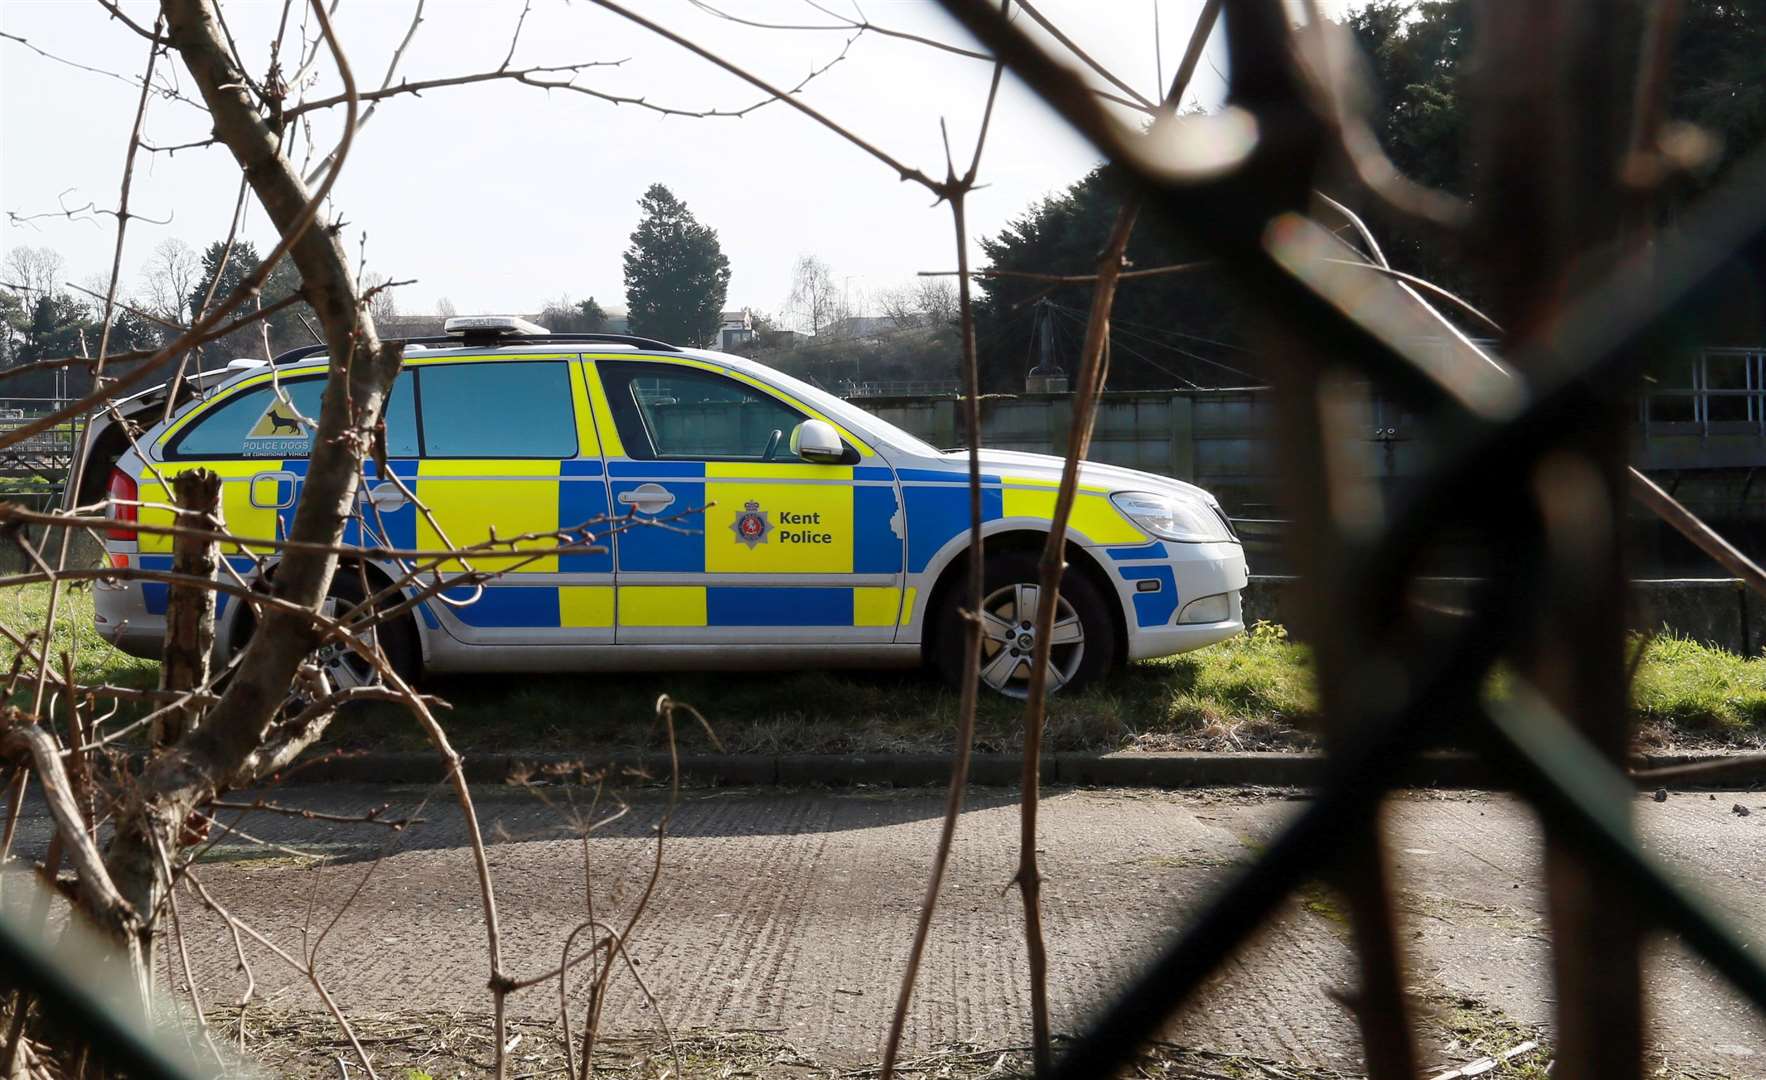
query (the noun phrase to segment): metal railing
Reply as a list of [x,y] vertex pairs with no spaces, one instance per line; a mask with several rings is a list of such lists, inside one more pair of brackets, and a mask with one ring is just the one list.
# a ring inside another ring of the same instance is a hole
[[842,396],[847,398],[876,397],[950,396],[960,392],[959,380],[952,379],[935,379],[931,380],[881,380],[850,383],[842,389]]
[[1655,388],[1639,397],[1637,418],[1645,439],[1653,435],[1698,434],[1705,437],[1714,434],[1750,435],[1766,439],[1766,346],[1703,348],[1688,363],[1688,386]]

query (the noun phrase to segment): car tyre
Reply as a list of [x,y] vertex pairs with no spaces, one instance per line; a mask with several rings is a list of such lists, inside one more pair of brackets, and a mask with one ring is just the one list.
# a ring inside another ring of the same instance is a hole
[[[414,682],[421,669],[421,650],[412,616],[409,611],[374,628],[380,645],[394,671],[408,684]],[[335,688],[372,684],[381,681],[378,672],[345,646],[332,643],[321,647],[317,659]],[[338,565],[322,609],[324,614],[333,615],[357,606],[366,598],[359,571],[348,564]],[[234,630],[235,652],[245,648],[256,629],[255,620],[242,608],[241,620]],[[385,607],[395,606],[398,599],[383,602]]]
[[[1005,552],[988,556],[984,568],[983,634],[980,672],[982,687],[1016,699],[1028,696],[1034,630],[1035,606],[1039,593],[1037,559],[1021,552]],[[1117,659],[1120,647],[1116,625],[1105,599],[1084,573],[1069,566],[1062,579],[1056,617],[1056,642],[1051,653],[1050,693],[1080,688],[1108,672]],[[962,610],[968,603],[966,570],[944,593],[938,624],[935,662],[944,678],[959,689],[963,678],[965,632]]]

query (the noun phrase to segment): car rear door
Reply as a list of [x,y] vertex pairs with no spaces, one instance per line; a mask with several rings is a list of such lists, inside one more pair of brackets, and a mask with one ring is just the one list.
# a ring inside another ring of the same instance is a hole
[[882,459],[849,435],[850,464],[816,464],[801,460],[789,450],[792,430],[805,419],[822,417],[757,380],[693,358],[628,358],[596,357],[592,382],[614,511],[631,519],[616,535],[617,640],[622,644],[756,644],[893,642],[900,617],[902,594],[902,523],[893,471]]
[[425,620],[465,645],[580,644],[613,642],[613,552],[522,554],[580,543],[583,534],[563,535],[586,524],[595,538],[605,543],[606,481],[581,367],[574,354],[413,359],[422,451],[415,474],[415,494],[422,505],[414,521],[416,547],[433,551],[480,545],[494,537],[514,544],[444,562],[444,573],[498,572],[492,580],[455,586],[422,607]]
[[[176,475],[192,468],[210,469],[222,478],[222,517],[228,531],[244,540],[272,540],[287,537],[306,464],[325,379],[323,371],[268,373],[247,378],[211,402],[194,407],[167,427],[152,447],[155,463],[138,477],[142,522],[172,525],[170,482]],[[139,565],[146,570],[171,570],[171,537],[144,533],[139,535]],[[274,557],[278,551],[269,545],[222,544],[222,553],[242,576],[252,577],[259,557]],[[147,582],[143,587],[145,606],[153,615],[164,612],[167,585]],[[224,615],[230,598],[224,593],[217,598],[217,613]]]

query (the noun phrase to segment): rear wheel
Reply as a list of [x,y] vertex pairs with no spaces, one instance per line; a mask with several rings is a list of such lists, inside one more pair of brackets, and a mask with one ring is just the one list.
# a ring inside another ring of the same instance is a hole
[[[375,626],[371,635],[362,630],[357,635],[378,644],[394,671],[408,684],[419,674],[421,654],[414,625],[408,612]],[[325,674],[334,690],[380,684],[384,678],[376,667],[345,644],[328,640],[315,651],[313,661]],[[336,618],[361,604],[366,598],[359,571],[350,565],[339,565],[320,611],[326,618]],[[243,649],[256,631],[256,622],[247,609],[242,609],[234,634],[235,651]],[[395,596],[381,602],[384,609],[396,606],[400,599]],[[374,579],[369,579],[370,588],[375,586]]]
[[[1008,552],[987,557],[984,570],[984,598],[981,605],[982,641],[979,675],[982,686],[1013,698],[1028,697],[1036,638],[1035,617],[1041,593],[1036,560],[1022,553]],[[1085,575],[1070,568],[1063,577],[1055,613],[1047,681],[1049,693],[1082,686],[1106,672],[1114,662],[1119,648],[1115,626],[1103,598]],[[967,601],[966,576],[946,592],[940,617],[936,659],[942,673],[954,685],[961,686],[966,636],[961,612]]]

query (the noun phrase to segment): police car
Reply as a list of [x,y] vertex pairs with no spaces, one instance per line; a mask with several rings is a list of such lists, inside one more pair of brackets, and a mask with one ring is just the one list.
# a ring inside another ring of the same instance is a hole
[[[449,319],[447,337],[411,340],[385,412],[388,477],[367,462],[347,543],[431,551],[610,520],[596,552],[469,558],[471,570],[507,571],[484,585],[461,583],[415,606],[380,630],[389,658],[407,673],[937,665],[951,679],[960,676],[970,512],[967,451],[942,451],[830,394],[754,361],[625,335],[559,334],[510,318]],[[1084,683],[1127,661],[1170,655],[1228,638],[1242,629],[1240,593],[1248,578],[1243,550],[1217,500],[1197,487],[1155,475],[1086,462],[1071,520],[1069,564],[1053,629],[1050,687]],[[108,486],[114,523],[105,543],[114,566],[169,570],[170,538],[131,531],[131,522],[170,524],[168,482],[181,470],[206,467],[222,476],[225,526],[240,539],[286,536],[300,495],[328,362],[319,346],[142,394],[118,410],[148,430],[130,445],[115,422],[96,421],[94,444],[109,477],[87,476],[81,488]],[[1037,560],[1053,511],[1063,462],[1051,456],[982,450],[985,579],[983,680],[991,689],[1020,697],[1027,689],[1035,631]],[[97,586],[96,629],[126,652],[152,658],[162,647],[167,585],[118,579]],[[333,585],[334,603],[352,603],[406,573],[398,562],[345,563]],[[253,630],[249,607],[219,596],[217,660],[242,646]],[[274,572],[274,550],[223,548],[235,571],[251,580]],[[339,651],[325,662],[342,686],[369,677],[359,659]]]

